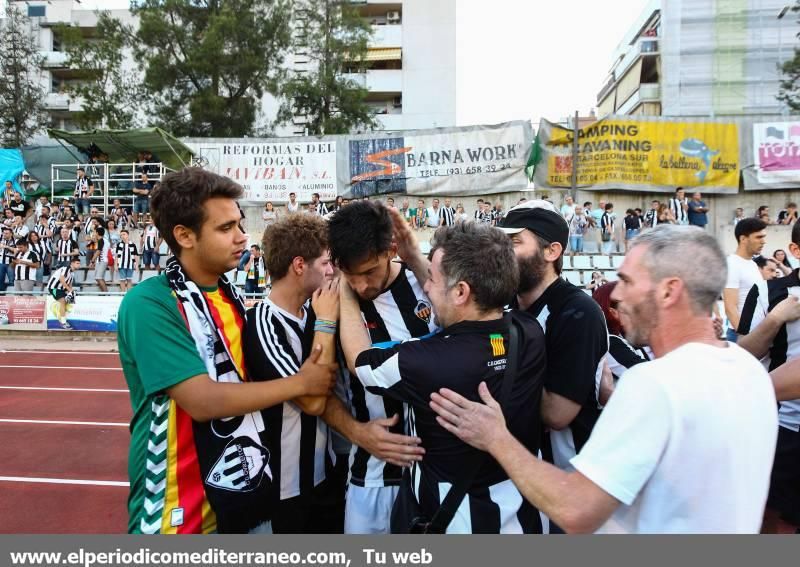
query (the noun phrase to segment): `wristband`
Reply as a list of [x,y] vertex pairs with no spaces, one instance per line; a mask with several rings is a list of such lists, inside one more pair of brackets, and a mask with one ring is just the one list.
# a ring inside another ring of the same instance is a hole
[[317,332],[317,331],[331,334],[335,334],[337,325],[336,321],[321,319],[316,319],[314,326],[314,331]]

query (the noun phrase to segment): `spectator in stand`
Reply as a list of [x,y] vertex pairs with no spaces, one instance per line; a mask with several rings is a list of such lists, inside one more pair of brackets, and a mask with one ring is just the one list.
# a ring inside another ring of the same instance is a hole
[[393,197],[388,197],[386,200],[386,205],[388,208],[395,209],[395,201]]
[[14,236],[14,240],[23,239],[27,239],[27,237],[30,232],[30,230],[25,223],[23,217],[15,216],[11,226]]
[[690,225],[697,226],[701,228],[705,228],[708,222],[707,214],[709,209],[703,200],[700,192],[694,192],[692,199],[688,204],[688,217]]
[[671,210],[677,224],[684,225],[689,224],[688,211],[688,204],[683,187],[676,188],[674,197],[670,199],[668,205]]
[[658,215],[660,204],[659,200],[652,200],[650,209],[645,213],[643,221],[644,227],[649,228],[653,228],[659,224],[659,219]]
[[119,228],[127,228],[128,220],[128,212],[121,204],[120,199],[114,199],[113,202],[112,207],[109,212],[109,217],[114,220]]
[[729,327],[726,339],[731,342],[736,342],[739,323],[743,307],[748,294],[753,286],[763,279],[752,259],[762,251],[766,241],[766,225],[759,219],[752,218],[743,220],[736,225],[734,233],[737,243],[736,253],[727,256],[727,279],[723,293],[725,312],[729,322]]
[[476,209],[474,213],[473,217],[476,222],[483,222],[484,202],[483,198],[479,198],[476,202]]
[[84,168],[80,167],[77,170],[77,176],[74,188],[73,195],[75,202],[76,210],[78,214],[87,214],[90,209],[90,200],[94,192],[94,184],[91,178],[87,176]]
[[10,227],[2,227],[2,236],[0,239],[0,292],[6,291],[7,287],[14,285],[14,273],[13,260],[17,252],[16,244],[13,238],[13,233]]
[[760,218],[763,214],[769,215],[770,213],[769,206],[763,205],[758,207],[755,216],[755,218]]
[[50,209],[51,205],[46,195],[41,195],[39,199],[35,202],[34,211],[34,221],[37,222],[42,213],[45,208]]
[[495,225],[500,222],[504,215],[502,208],[502,204],[498,199],[495,204],[491,211],[492,219],[492,224]]
[[785,251],[781,249],[778,249],[773,252],[772,258],[775,259],[778,268],[781,272],[783,276],[789,275],[792,271],[792,267],[788,259],[787,255]]
[[295,213],[300,211],[300,205],[298,201],[297,203],[296,197],[296,193],[292,192],[289,195],[289,200],[286,205],[287,212],[291,213]]
[[483,204],[484,213],[483,214],[483,222],[487,224],[494,225],[494,220],[492,214],[491,204],[487,199]]
[[569,221],[569,237],[570,255],[573,256],[577,253],[579,255],[583,253],[583,245],[584,235],[590,224],[582,206],[576,205],[572,216]]
[[31,206],[27,201],[23,200],[22,194],[20,192],[16,192],[8,208],[13,212],[14,216],[20,217],[24,220],[28,218],[33,212]]
[[777,224],[786,225],[790,225],[797,221],[798,215],[797,204],[793,202],[788,202],[785,209],[780,211],[777,220]]
[[319,216],[318,209],[316,205],[312,202],[307,203],[304,213],[314,216]]
[[[614,281],[594,289],[592,297],[602,309],[608,329],[609,343],[609,350],[606,356],[606,362],[612,374],[614,382],[618,381],[630,368],[653,358],[652,351],[647,347],[634,347],[625,339],[625,332],[618,309],[619,303],[610,298],[618,283]],[[605,404],[608,399],[600,399],[601,403]]]
[[565,219],[569,223],[575,213],[575,206],[573,197],[571,195],[567,194],[564,199],[564,204],[562,205],[560,210],[561,214]]
[[605,212],[605,206],[606,202],[604,200],[600,200],[597,208],[586,208],[587,213],[592,220],[593,231],[592,232],[592,238],[596,245],[596,249],[598,253],[601,253],[603,249],[601,222],[602,217]]
[[438,198],[434,198],[432,201],[432,206],[426,210],[427,216],[427,227],[432,228],[438,228],[441,222],[441,213],[440,202]]
[[425,227],[427,223],[428,216],[428,212],[425,206],[425,203],[423,199],[418,199],[417,203],[417,207],[415,211],[414,223],[414,227],[419,230]]
[[456,221],[455,214],[456,216],[456,209],[451,206],[451,201],[450,197],[445,199],[444,207],[442,207],[440,212],[441,224],[443,226],[452,226]]
[[672,210],[666,203],[662,203],[659,207],[658,212],[658,224],[677,224],[677,220],[675,219],[674,214]]
[[3,217],[2,222],[3,226],[11,226],[15,218],[13,211],[9,208],[5,208],[3,211]]
[[615,217],[612,203],[606,203],[604,206],[604,212],[600,220],[600,225],[601,237],[603,244],[603,252],[611,256],[612,253],[616,251],[615,232]]
[[267,271],[265,265],[260,246],[254,244],[250,248],[251,253],[245,269],[246,273],[245,286],[245,294],[255,294],[259,295],[263,294],[266,284]]
[[584,287],[589,290],[594,291],[599,287],[609,283],[602,273],[598,271],[592,271],[591,279]]
[[140,219],[139,215],[147,215],[149,212],[149,205],[150,195],[155,186],[149,180],[148,173],[142,172],[139,180],[134,183],[133,191],[134,197],[133,221],[135,225],[139,226],[143,219]]
[[773,225],[775,224],[772,220],[769,214],[765,213],[762,213],[758,218],[768,226]]
[[735,215],[733,220],[733,224],[734,226],[738,224],[738,222],[739,222],[745,218],[744,213],[744,209],[740,207],[738,207],[735,211]]
[[464,222],[469,220],[469,216],[465,211],[463,205],[459,203],[456,207],[456,212],[454,218],[456,222]]
[[53,273],[48,281],[47,288],[47,292],[58,302],[58,319],[62,328],[67,329],[72,329],[71,325],[66,321],[66,304],[74,301],[74,272],[80,268],[80,260],[74,257],[68,264],[59,268]]
[[411,225],[412,221],[412,217],[415,216],[410,212],[414,209],[410,209],[409,201],[406,197],[402,202],[402,204],[399,211],[408,224]]
[[264,222],[265,228],[273,224],[278,221],[279,217],[277,210],[275,210],[272,202],[268,200],[265,204],[264,211],[262,211],[262,219]]
[[781,272],[778,268],[777,262],[773,259],[759,255],[759,256],[752,258],[757,267],[763,279],[768,281],[782,276]]
[[14,191],[12,181],[6,180],[4,184],[4,188],[2,196],[2,201],[0,204],[5,207],[9,204],[13,198]]
[[12,261],[14,268],[14,291],[32,292],[36,281],[36,271],[42,263],[38,255],[30,249],[27,239],[21,238],[16,242],[17,253]]
[[94,253],[89,264],[89,268],[94,270],[94,278],[101,292],[107,292],[108,290],[105,280],[105,274],[109,264],[109,260],[113,262],[113,254],[110,243],[106,236],[105,230],[102,226],[98,226],[95,230],[93,237],[96,243]]
[[133,273],[138,268],[139,253],[135,243],[130,242],[129,230],[123,228],[120,232],[120,241],[115,248],[117,264],[119,271],[119,275],[120,289],[123,294],[127,292],[132,285]]
[[640,234],[642,226],[642,220],[635,210],[630,208],[626,210],[626,215],[624,219],[625,239],[625,252],[627,252],[633,239]]
[[106,236],[110,243],[112,251],[116,249],[116,245],[120,242],[121,238],[120,233],[117,227],[117,224],[113,218],[106,221]]
[[342,196],[337,196],[330,210],[330,212],[335,212],[341,209],[344,205],[344,200]]
[[37,231],[33,231],[29,234],[28,241],[30,250],[35,253],[39,260],[39,266],[36,268],[35,281],[43,285],[44,281],[45,270],[51,261],[49,246],[46,246],[40,235]]
[[142,270],[149,269],[158,270],[159,275],[161,271],[160,262],[160,255],[159,250],[163,240],[157,228],[151,219],[147,221],[146,226],[140,238],[140,244],[142,252]]
[[71,229],[70,223],[68,221],[60,230],[60,237],[53,242],[53,254],[56,260],[55,267],[62,267],[68,265],[72,259],[76,259],[80,262],[80,249],[78,243],[74,238],[74,234]]
[[320,201],[320,193],[313,193],[312,196],[311,205],[313,205],[318,216],[323,217],[328,214],[328,210],[326,205]]

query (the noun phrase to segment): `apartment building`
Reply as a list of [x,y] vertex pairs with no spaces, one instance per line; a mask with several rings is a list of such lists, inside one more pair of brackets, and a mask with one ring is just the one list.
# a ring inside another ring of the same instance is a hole
[[792,3],[788,0],[654,0],[649,2],[628,31],[614,54],[609,76],[597,95],[598,117],[610,114],[716,117],[721,116],[769,117],[786,113],[786,107],[777,100],[780,77],[779,64],[793,56],[797,31],[796,16],[787,9]]

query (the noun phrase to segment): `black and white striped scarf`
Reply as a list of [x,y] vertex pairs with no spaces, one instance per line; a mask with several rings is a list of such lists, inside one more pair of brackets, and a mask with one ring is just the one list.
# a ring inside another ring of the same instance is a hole
[[[204,423],[193,421],[193,430],[198,459],[207,498],[217,517],[217,525],[219,533],[243,533],[269,519],[272,473],[269,465],[270,453],[261,440],[261,434],[265,434],[265,426],[259,411],[247,415],[212,420]],[[211,314],[207,299],[197,285],[187,277],[176,256],[167,260],[166,271],[167,281],[176,296],[199,355],[204,362],[210,379],[218,382],[241,383],[245,380],[240,376],[229,350]],[[222,276],[218,283],[220,292],[230,299],[241,317],[245,317],[245,308],[242,299],[226,277]]]

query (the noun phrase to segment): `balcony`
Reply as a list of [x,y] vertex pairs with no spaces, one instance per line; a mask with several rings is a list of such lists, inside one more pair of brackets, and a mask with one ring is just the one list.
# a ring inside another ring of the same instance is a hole
[[639,97],[642,102],[656,102],[660,101],[660,84],[656,83],[642,83],[639,88]]
[[65,93],[48,93],[45,97],[45,108],[49,111],[59,111],[76,112],[81,110],[82,106],[81,99],[72,97]]
[[43,56],[43,68],[48,69],[59,68],[63,68],[67,67],[68,56],[67,53],[60,51],[43,51],[39,53]]
[[398,69],[396,70],[369,70],[364,74],[351,73],[343,75],[346,78],[354,81],[361,86],[366,88],[371,92],[402,92],[403,88],[402,70]]
[[402,25],[372,25],[371,27],[373,34],[369,42],[369,47],[374,48],[381,48],[402,47]]

